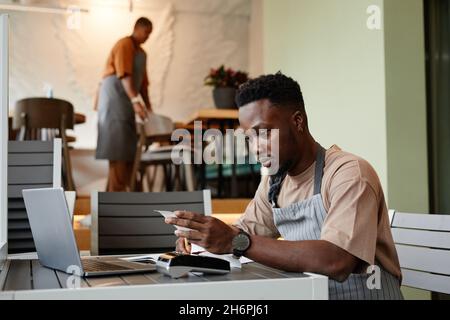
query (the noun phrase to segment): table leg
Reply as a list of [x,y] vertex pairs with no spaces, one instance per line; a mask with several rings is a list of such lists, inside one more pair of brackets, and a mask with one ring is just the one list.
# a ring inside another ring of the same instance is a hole
[[202,160],[202,163],[200,165],[200,182],[201,188],[203,191],[206,187],[206,167],[204,162]]
[[[218,193],[218,197],[221,198],[222,198],[223,188],[223,166],[220,162],[218,165],[218,188],[217,186]],[[223,134],[225,131],[225,125],[223,121],[219,121],[220,129],[220,130]],[[224,145],[222,142],[222,146]],[[223,161],[223,157],[221,160]],[[223,156],[223,151],[222,154]]]
[[[203,140],[204,130],[202,129],[201,137],[200,138],[202,142],[201,143],[201,149],[202,155],[200,167],[200,182],[201,188],[202,190],[206,189],[206,165],[203,158],[203,152],[205,147],[205,143]],[[210,123],[208,120],[206,123],[206,130],[209,128],[210,124]]]
[[[231,185],[231,194],[232,198],[237,198],[238,196],[238,188],[236,170],[236,163],[237,159],[236,154],[236,149],[235,147],[233,154],[232,168]],[[229,122],[229,127],[232,128],[234,128],[234,122],[232,121]],[[234,142],[233,140],[233,144],[234,146]]]

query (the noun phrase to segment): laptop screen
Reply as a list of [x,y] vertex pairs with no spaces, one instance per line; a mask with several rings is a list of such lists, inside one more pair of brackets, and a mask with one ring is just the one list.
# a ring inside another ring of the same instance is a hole
[[28,217],[40,263],[44,266],[66,272],[69,267],[77,266],[81,267],[81,263],[68,209],[63,189],[61,188],[47,188],[45,189],[35,189],[23,190],[23,195]]

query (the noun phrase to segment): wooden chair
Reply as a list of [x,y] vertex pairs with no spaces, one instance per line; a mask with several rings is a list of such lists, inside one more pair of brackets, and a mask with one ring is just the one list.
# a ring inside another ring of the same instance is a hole
[[165,252],[174,250],[177,237],[174,235],[175,227],[165,224],[163,216],[153,210],[162,210],[166,211],[185,210],[197,212],[206,215],[211,215],[211,195],[209,189],[204,191],[186,192],[142,193],[125,192],[121,193],[93,192],[91,196],[91,215],[92,220],[91,231],[91,254],[96,255],[127,254]]
[[66,101],[58,99],[48,98],[27,98],[17,102],[14,110],[13,129],[19,130],[16,140],[51,140],[56,137],[62,138],[63,154],[63,160],[64,184],[66,190],[75,190],[75,184],[73,179],[71,162],[69,153],[68,138],[65,130],[74,128],[75,118],[73,105]]
[[396,212],[392,209],[389,213],[391,224],[391,229],[398,254],[403,276],[403,285],[439,293],[450,294],[450,215],[420,214],[415,214]]
[[[143,182],[146,180],[151,191],[154,181],[154,177],[157,171],[154,171],[153,177],[150,177],[147,170],[150,166],[163,168],[164,174],[166,191],[180,190],[194,191],[194,182],[192,166],[182,159],[177,160],[183,166],[174,164],[172,156],[172,152],[175,147],[170,140],[175,126],[170,118],[163,116],[154,114],[150,114],[148,120],[144,123],[138,123],[138,129],[139,139],[133,167],[130,184],[130,191],[134,191],[143,190]],[[182,153],[185,155],[190,153],[190,148],[188,148]],[[156,148],[153,144],[159,144]],[[185,184],[185,189],[181,186]],[[184,184],[182,177],[184,175]]]
[[61,187],[61,139],[54,139],[52,142],[48,141],[9,141],[8,146],[8,249],[10,254],[28,252],[35,252],[35,247],[22,194],[22,190],[27,189]]

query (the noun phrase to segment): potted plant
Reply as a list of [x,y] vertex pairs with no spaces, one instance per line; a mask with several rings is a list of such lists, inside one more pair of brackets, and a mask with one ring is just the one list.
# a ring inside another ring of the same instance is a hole
[[209,73],[205,79],[205,85],[214,87],[213,92],[213,96],[215,104],[217,108],[236,108],[235,98],[236,92],[239,86],[244,83],[248,81],[248,73],[241,71],[236,71],[230,68],[227,68],[223,65],[216,69],[211,69]]

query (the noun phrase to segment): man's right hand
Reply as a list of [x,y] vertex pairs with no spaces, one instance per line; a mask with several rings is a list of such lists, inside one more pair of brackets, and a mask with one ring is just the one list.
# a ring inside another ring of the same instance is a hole
[[146,107],[141,104],[142,103],[137,102],[133,104],[133,108],[135,113],[144,121],[147,117],[147,112]]
[[181,252],[186,254],[190,254],[191,250],[191,248],[190,246],[186,247],[186,243],[185,238],[180,237],[180,238],[177,239],[176,244],[176,250],[177,252]]

